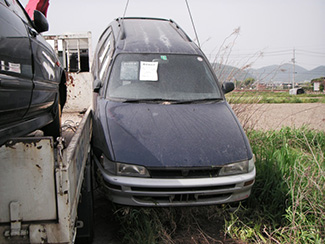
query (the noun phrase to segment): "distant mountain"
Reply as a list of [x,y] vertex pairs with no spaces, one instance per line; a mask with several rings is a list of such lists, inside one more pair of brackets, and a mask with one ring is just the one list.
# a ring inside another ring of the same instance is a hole
[[294,68],[292,64],[283,64],[283,65],[276,66],[278,65],[267,66],[259,69],[250,70],[251,73],[258,79],[262,82],[277,82],[281,83],[286,82],[292,82],[293,80],[293,68],[295,72],[295,82],[300,82],[309,81],[313,79],[314,78],[318,78],[325,75],[325,66],[320,66],[315,69],[311,70],[310,71],[296,64]]
[[316,68],[310,71],[309,72],[314,76],[313,78],[325,77],[325,66],[320,66]]
[[[247,78],[253,78],[258,81],[263,83],[267,83],[271,82],[276,83],[291,83],[293,79],[293,65],[288,63],[281,65],[273,65],[264,67],[257,69],[240,69],[229,65],[213,64],[216,73],[218,78],[221,82],[225,81],[244,80]],[[298,65],[295,65],[295,82],[300,82],[309,81],[315,78],[325,77],[325,66],[320,66],[312,70],[308,70]]]
[[242,81],[248,78],[254,77],[252,73],[247,69],[240,69],[233,66],[228,65],[216,64],[212,64],[213,68],[214,69],[219,81],[222,83],[226,81],[233,81],[237,80]]

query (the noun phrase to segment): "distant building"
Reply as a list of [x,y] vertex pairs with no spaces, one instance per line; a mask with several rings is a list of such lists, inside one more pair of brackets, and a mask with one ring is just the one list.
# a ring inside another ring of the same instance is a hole
[[313,84],[314,91],[320,91],[320,86],[321,82],[319,81],[315,82]]
[[323,89],[324,89],[325,83],[325,77],[320,77],[322,78],[319,78],[311,80],[311,82],[313,85],[314,92],[315,91],[321,91],[321,85],[323,85]]
[[267,85],[264,83],[259,83],[256,85],[256,89],[258,90],[262,90],[267,88]]

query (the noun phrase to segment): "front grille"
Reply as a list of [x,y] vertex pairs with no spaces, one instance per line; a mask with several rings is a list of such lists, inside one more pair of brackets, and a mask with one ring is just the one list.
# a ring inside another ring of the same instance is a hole
[[230,184],[228,185],[210,186],[198,187],[194,187],[188,188],[184,187],[180,188],[170,187],[172,188],[161,188],[141,187],[131,187],[131,190],[137,192],[182,192],[186,191],[189,192],[196,192],[203,191],[201,192],[220,190],[227,190],[235,188],[236,185],[234,184]]
[[217,177],[220,170],[220,168],[199,169],[195,169],[191,168],[192,169],[181,168],[183,169],[149,169],[150,174],[152,178],[210,178]]
[[200,203],[207,202],[212,202],[223,201],[227,199],[231,196],[231,192],[227,194],[214,194],[210,195],[188,194],[177,194],[170,196],[138,196],[134,196],[134,199],[139,202],[148,203],[166,204],[171,203],[176,203],[174,204],[181,203],[197,203],[202,202]]

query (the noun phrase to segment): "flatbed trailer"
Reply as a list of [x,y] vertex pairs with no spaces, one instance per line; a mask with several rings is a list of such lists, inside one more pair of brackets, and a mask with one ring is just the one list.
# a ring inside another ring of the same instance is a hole
[[66,123],[62,124],[63,134],[57,140],[50,137],[44,137],[42,133],[37,132],[25,137],[13,138],[0,147],[0,244],[9,243],[73,243],[79,239],[88,242],[92,237],[92,222],[93,210],[91,176],[91,140],[92,134],[91,91],[92,80],[90,71],[91,61],[91,32],[86,33],[44,36],[54,48],[66,71],[67,77],[67,101],[63,111],[62,118],[66,118],[70,122],[77,122],[72,125],[68,124],[69,130],[64,130]]
[[[92,123],[91,110],[88,108],[81,121],[68,146],[64,148],[63,138],[59,138],[55,143],[52,137],[29,137],[13,138],[0,148],[0,243],[71,243],[75,241],[78,227],[91,227],[91,208],[92,204],[91,187],[90,142],[92,134]],[[86,219],[81,219],[82,214]]]

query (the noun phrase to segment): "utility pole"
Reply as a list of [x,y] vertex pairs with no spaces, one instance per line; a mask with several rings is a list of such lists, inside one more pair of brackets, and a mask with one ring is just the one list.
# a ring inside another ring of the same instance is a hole
[[292,84],[292,90],[294,88],[295,84],[295,60],[296,62],[295,57],[295,47],[293,50],[293,56],[292,60],[293,64],[293,69]]

